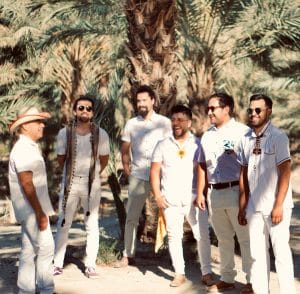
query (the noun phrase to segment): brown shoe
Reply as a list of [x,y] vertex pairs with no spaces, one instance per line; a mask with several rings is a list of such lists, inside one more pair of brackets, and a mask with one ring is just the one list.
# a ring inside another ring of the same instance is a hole
[[248,283],[242,287],[240,291],[240,294],[254,294],[253,287],[252,289],[252,284],[250,283]]
[[207,292],[210,293],[215,293],[228,291],[234,289],[235,287],[234,283],[228,283],[221,280],[220,281],[211,286],[207,288]]
[[134,259],[130,257],[123,256],[121,260],[117,261],[113,266],[115,268],[120,268],[127,267],[129,265],[133,265],[134,263]]
[[209,274],[206,274],[201,277],[201,281],[204,285],[209,286],[211,286],[215,284],[216,282],[214,280],[212,273],[207,273]]
[[184,275],[180,274],[175,274],[175,276],[173,280],[170,284],[170,287],[178,287],[185,283],[186,281],[186,279]]

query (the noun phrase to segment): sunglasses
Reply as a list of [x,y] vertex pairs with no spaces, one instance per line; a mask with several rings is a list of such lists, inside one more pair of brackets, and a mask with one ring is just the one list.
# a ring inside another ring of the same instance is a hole
[[205,111],[207,115],[210,109],[212,113],[213,111],[214,113],[215,109],[220,108],[224,108],[221,106],[209,106],[207,107],[206,107]]
[[86,110],[87,112],[91,112],[93,110],[92,106],[88,106],[80,105],[77,107],[77,110],[82,111]]
[[250,115],[252,115],[254,111],[258,116],[263,110],[265,110],[268,108],[263,109],[258,107],[253,109],[252,108],[248,108],[247,110],[247,114]]

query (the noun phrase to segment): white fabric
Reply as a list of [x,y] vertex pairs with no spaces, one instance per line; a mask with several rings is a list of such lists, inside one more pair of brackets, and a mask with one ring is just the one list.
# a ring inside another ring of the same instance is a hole
[[[247,209],[253,211],[261,211],[265,214],[268,214],[272,211],[277,190],[278,174],[277,166],[283,162],[290,159],[289,144],[288,138],[285,133],[275,127],[269,123],[260,141],[261,153],[260,155],[253,154],[253,151],[256,139],[256,135],[253,131],[249,131],[242,141],[242,149],[239,158],[241,165],[248,166],[248,179],[250,191],[250,197]],[[284,208],[293,208],[292,191],[291,186],[290,184],[284,203]]]
[[125,126],[122,137],[122,141],[129,142],[131,145],[132,160],[131,163],[131,174],[137,178],[144,180],[149,181],[149,176],[151,161],[152,154],[155,147],[158,141],[163,139],[171,134],[171,123],[168,118],[153,112],[153,113],[150,119],[146,120],[143,117],[139,116],[133,118],[128,121]]
[[18,177],[18,173],[26,171],[31,171],[33,174],[33,183],[35,187],[37,196],[45,214],[49,215],[53,215],[54,213],[49,197],[48,190],[45,163],[40,151],[37,143],[36,143],[26,136],[21,135],[13,147],[10,154],[9,165],[9,182],[11,198],[15,213],[16,219],[20,222],[32,214],[35,214],[23,191],[20,186]]
[[183,230],[184,218],[186,218],[192,229],[193,234],[197,242],[197,248],[199,256],[202,274],[203,275],[211,272],[211,258],[210,241],[208,227],[208,216],[206,211],[202,211],[201,213],[197,215],[198,210],[191,203],[190,205],[178,206],[169,206],[168,208],[164,209],[164,213],[166,221],[166,225],[168,236],[169,251],[172,260],[172,264],[174,268],[176,274],[180,274],[185,275],[185,264],[183,254],[182,240],[183,236]]
[[50,225],[48,225],[46,230],[40,231],[37,224],[35,214],[30,214],[21,223],[21,230],[22,246],[19,261],[18,278],[17,283],[19,290],[18,294],[31,294],[36,293],[36,283],[41,294],[50,294],[54,293],[54,284],[52,271],[53,267],[52,263],[54,250],[54,243]]
[[[170,205],[190,205],[192,197],[193,189],[194,163],[196,160],[195,156],[200,144],[200,140],[190,133],[188,139],[183,144],[179,144],[172,136],[159,142],[155,148],[152,158],[152,162],[161,162],[161,192],[162,194]],[[178,152],[182,152],[185,154],[181,157]]]
[[[99,231],[98,224],[100,197],[101,199],[100,164],[99,156],[104,156],[109,154],[109,138],[105,130],[99,128],[99,140],[95,172],[95,178],[92,184],[92,187],[90,195],[90,201],[88,201],[88,179],[90,163],[91,153],[90,133],[84,136],[77,135],[77,141],[75,173],[72,183],[66,206],[65,216],[62,207],[64,194],[63,179],[61,188],[59,210],[60,211],[59,220],[57,224],[57,233],[55,239],[55,250],[54,265],[62,268],[68,239],[68,233],[71,226],[74,214],[76,211],[79,200],[84,210],[84,219],[87,236],[86,254],[85,265],[88,267],[95,267],[96,260],[99,246]],[[57,151],[58,155],[65,155],[67,146],[66,137],[66,128],[63,128],[59,133],[57,137]],[[65,223],[63,227],[61,226],[63,218],[65,219]],[[86,216],[86,211],[90,211],[90,216]],[[65,172],[63,176],[65,178]]]
[[190,224],[195,238],[197,241],[197,247],[201,266],[202,274],[211,273],[211,258],[210,243],[207,211],[200,211],[194,207],[192,202],[195,197],[193,194],[193,180],[196,158],[198,154],[200,142],[199,139],[190,133],[188,138],[180,145],[173,136],[165,139],[157,144],[152,157],[152,162],[161,162],[161,192],[170,206],[164,210],[168,235],[169,249],[174,269],[177,274],[184,274],[185,263],[184,263],[182,243],[184,216]]
[[232,118],[225,125],[219,128],[213,126],[204,133],[201,139],[202,151],[199,155],[198,162],[206,162],[208,182],[211,183],[220,183],[234,181],[239,179],[240,166],[237,160],[237,157],[239,144],[242,138],[249,129],[246,125],[239,123]]
[[239,193],[239,186],[232,186],[234,187],[219,190],[213,189],[208,189],[208,203],[211,222],[218,240],[221,261],[220,266],[221,280],[230,283],[234,283],[234,279],[237,273],[234,269],[235,266],[234,261],[234,246],[235,248],[234,235],[236,234],[241,248],[242,264],[242,268],[246,275],[246,280],[248,284],[250,281],[250,273],[252,261],[250,250],[250,243],[248,226],[241,226],[238,222],[238,213],[239,209],[238,205]]
[[[101,195],[101,190],[99,185],[98,192],[91,196],[89,208],[88,207],[88,178],[84,177],[74,177],[74,178],[67,202],[65,215],[60,214],[57,226],[57,231],[55,239],[55,250],[54,265],[58,267],[62,268],[68,240],[68,233],[73,221],[73,217],[76,211],[79,202],[79,200],[84,211],[84,219],[87,236],[86,254],[85,263],[85,267],[95,267],[99,244],[98,212]],[[62,210],[62,197],[60,200],[60,210]],[[62,228],[61,225],[63,219],[65,219],[65,223]],[[90,215],[87,217],[85,213],[90,210]]]
[[135,177],[131,175],[129,179],[128,197],[127,208],[127,213],[124,238],[124,243],[125,249],[124,247],[123,255],[127,257],[134,257],[136,249],[136,237],[139,220],[141,213],[147,197],[149,196],[151,188],[149,181],[142,180]]
[[269,235],[270,237],[275,257],[275,264],[279,282],[280,294],[296,294],[294,277],[292,256],[289,244],[289,229],[292,210],[290,209],[284,209],[283,221],[276,225],[272,224],[270,215],[265,215],[260,212],[251,212],[247,213],[247,218],[249,225],[251,245],[251,253],[254,260],[251,272],[251,280],[253,289],[256,294],[269,294],[270,292],[269,288],[270,270],[269,243]]

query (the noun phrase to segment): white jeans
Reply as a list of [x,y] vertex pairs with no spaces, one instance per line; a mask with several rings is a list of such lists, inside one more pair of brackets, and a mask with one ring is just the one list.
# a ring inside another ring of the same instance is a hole
[[175,273],[181,274],[185,274],[185,264],[183,254],[182,240],[183,234],[183,228],[184,218],[185,216],[190,225],[194,236],[197,241],[197,246],[201,267],[202,275],[204,275],[211,272],[211,251],[209,233],[208,220],[208,216],[207,211],[201,211],[192,204],[191,205],[181,206],[170,206],[164,210],[166,222],[168,236],[169,248],[171,258]]
[[54,292],[54,285],[52,271],[52,264],[54,249],[54,243],[50,225],[43,231],[39,231],[36,220],[36,216],[32,214],[25,220],[21,222],[21,230],[22,246],[19,261],[18,278],[17,283],[19,290],[18,294],[32,294],[36,293],[36,282],[41,294],[49,294]]
[[147,197],[149,196],[151,187],[149,182],[144,180],[139,179],[133,176],[130,176],[129,181],[128,195],[127,210],[127,214],[125,227],[124,242],[124,247],[123,255],[127,257],[132,257],[135,255],[136,247],[136,241],[137,229],[141,213]]
[[251,253],[254,260],[252,268],[252,276],[251,280],[254,291],[257,294],[266,294],[270,293],[269,286],[270,269],[269,244],[269,237],[270,237],[275,257],[275,263],[279,281],[280,291],[281,294],[295,294],[296,292],[295,287],[293,265],[291,251],[289,245],[289,229],[292,210],[290,209],[285,209],[282,222],[276,225],[272,224],[270,215],[264,215],[260,212],[251,212],[247,213],[247,219],[249,224]]
[[[88,178],[73,177],[74,178],[67,202],[65,216],[62,212],[62,201],[60,201],[60,211],[61,211],[57,225],[57,231],[55,241],[55,248],[54,265],[62,268],[68,239],[68,233],[72,223],[74,214],[80,201],[84,211],[84,219],[87,236],[85,266],[88,267],[95,267],[99,246],[99,228],[98,223],[99,211],[99,207],[101,195],[101,190],[99,184],[99,192],[90,198],[90,203],[88,208]],[[63,218],[65,219],[65,223],[63,227],[61,226]],[[90,211],[90,215],[86,216],[86,211]]]
[[235,246],[234,239],[234,235],[236,234],[240,245],[242,258],[242,268],[246,275],[246,279],[247,283],[250,283],[250,278],[252,259],[250,252],[250,248],[249,231],[248,226],[241,226],[238,222],[238,205],[239,191],[238,187],[232,187],[230,188],[217,190],[215,189],[209,189],[208,194],[208,201],[211,220],[212,225],[218,240],[218,243],[220,255],[220,266],[221,280],[228,283],[234,283],[234,279],[237,273],[235,269],[234,256],[234,250]]

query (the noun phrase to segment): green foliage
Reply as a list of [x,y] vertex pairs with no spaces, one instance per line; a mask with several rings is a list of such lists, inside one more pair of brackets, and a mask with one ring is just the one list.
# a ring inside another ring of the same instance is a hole
[[97,258],[97,264],[101,264],[110,265],[117,261],[119,259],[120,255],[120,249],[119,240],[117,240],[113,238],[107,238],[100,236],[99,247]]

